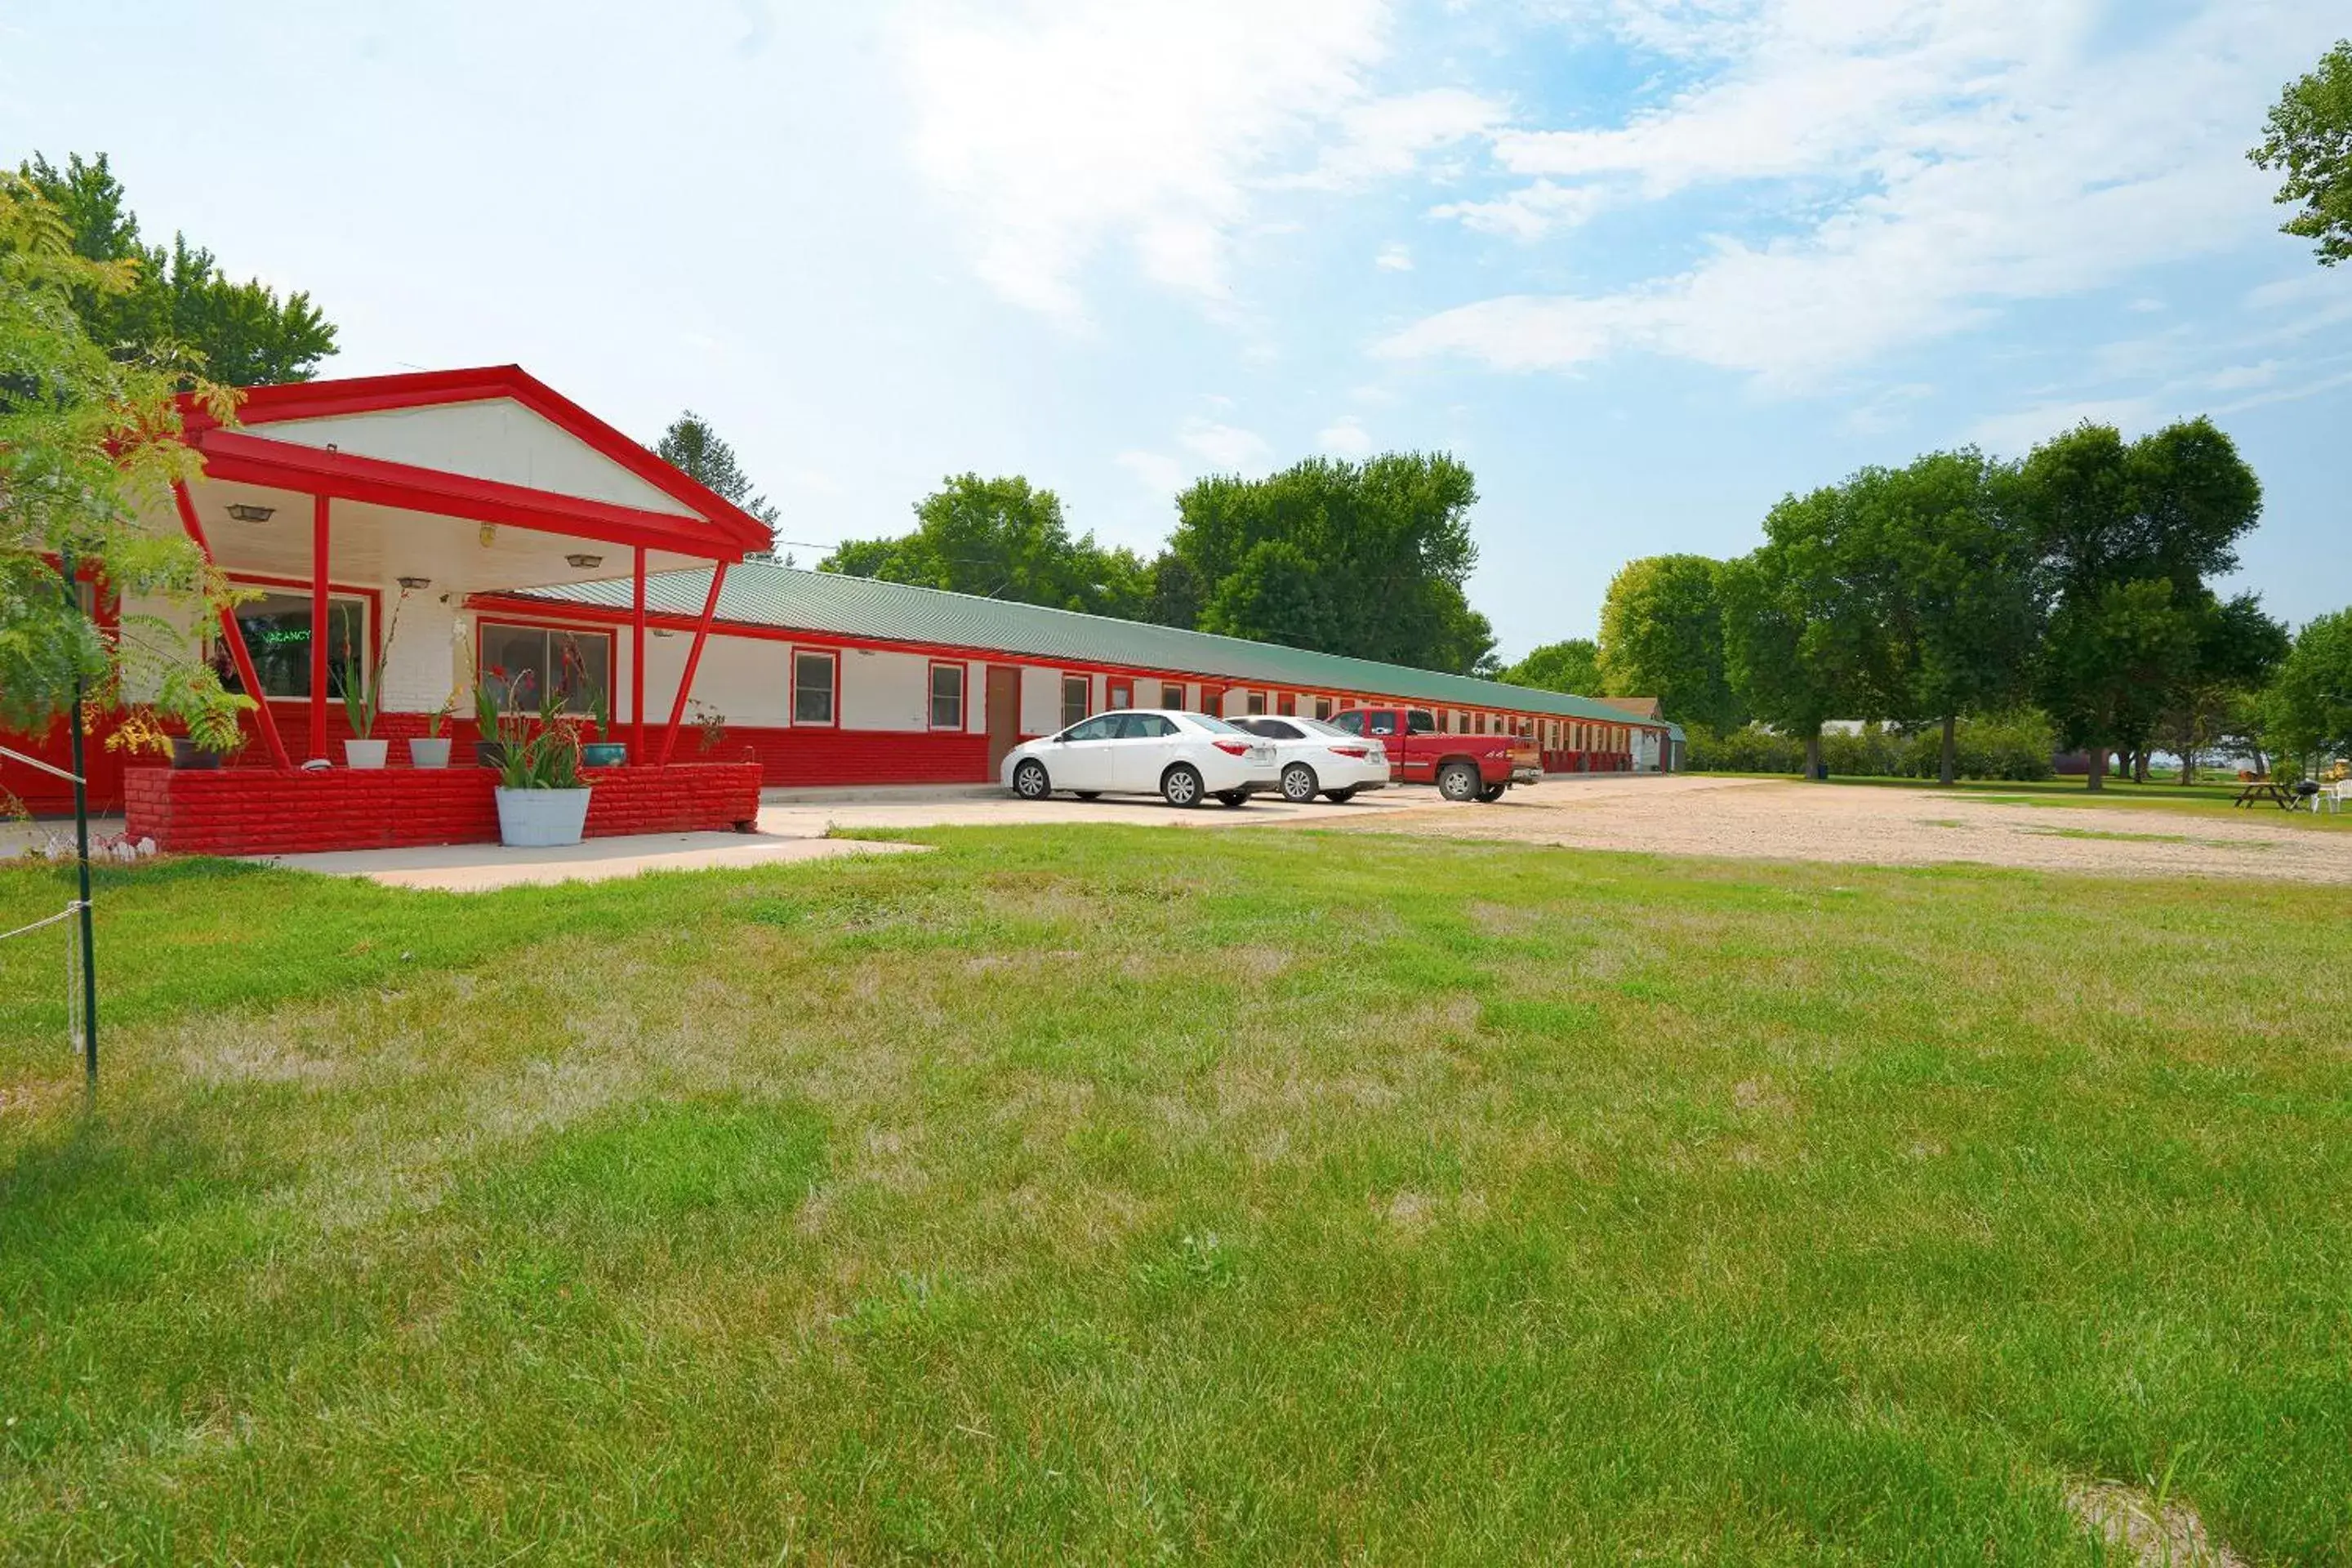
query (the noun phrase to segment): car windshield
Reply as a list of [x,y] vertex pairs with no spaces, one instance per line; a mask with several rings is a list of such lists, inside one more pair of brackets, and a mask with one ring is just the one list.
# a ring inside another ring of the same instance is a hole
[[1210,733],[1248,736],[1248,732],[1216,717],[1198,712],[1189,712],[1181,715],[1183,721]]

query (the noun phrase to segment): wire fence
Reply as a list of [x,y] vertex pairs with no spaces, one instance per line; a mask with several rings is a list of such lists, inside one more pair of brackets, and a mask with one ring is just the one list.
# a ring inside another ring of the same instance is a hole
[[[83,1047],[86,1026],[81,967],[81,950],[77,932],[68,926],[65,933],[65,1013],[68,1043],[77,1053]],[[0,942],[29,936],[49,927],[68,924],[85,908],[82,900],[70,900],[62,910],[0,934]]]

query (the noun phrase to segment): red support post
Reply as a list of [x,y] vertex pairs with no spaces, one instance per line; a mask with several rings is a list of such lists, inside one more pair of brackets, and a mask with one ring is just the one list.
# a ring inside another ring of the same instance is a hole
[[[259,680],[232,607],[223,605],[218,613],[223,638],[232,656],[246,693],[255,698],[257,724],[275,766],[289,770],[292,765],[267,697],[262,694]],[[184,531],[209,564],[216,563],[184,481],[175,480],[173,486],[175,503]]]
[[634,566],[632,653],[632,716],[633,734],[630,755],[642,766],[646,754],[645,710],[646,621],[646,603],[647,554],[646,548],[640,545],[635,549]]
[[715,563],[706,603],[674,699],[656,765],[667,766],[671,759],[698,663],[715,615],[729,563],[722,561]]
[[313,568],[311,588],[312,623],[310,665],[310,755],[313,758],[327,757],[327,710],[331,625],[330,573],[330,500],[323,492],[313,497]]

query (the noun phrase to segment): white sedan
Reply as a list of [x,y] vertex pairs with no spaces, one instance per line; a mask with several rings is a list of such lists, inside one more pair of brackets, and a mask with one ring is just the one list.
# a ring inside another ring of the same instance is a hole
[[1311,718],[1265,716],[1234,720],[1235,724],[1275,744],[1282,795],[1293,803],[1306,804],[1319,793],[1335,803],[1343,803],[1361,792],[1386,788],[1391,778],[1389,759],[1381,742]]
[[1088,718],[1059,733],[1021,744],[1006,755],[1001,780],[1016,797],[1039,801],[1060,790],[1088,800],[1105,793],[1158,794],[1173,806],[1192,807],[1213,796],[1230,807],[1243,805],[1251,795],[1281,787],[1274,746],[1206,714],[1159,710],[1111,711]]

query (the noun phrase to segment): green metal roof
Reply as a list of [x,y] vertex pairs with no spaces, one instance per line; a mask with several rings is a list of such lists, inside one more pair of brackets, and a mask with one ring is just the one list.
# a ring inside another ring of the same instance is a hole
[[[1622,724],[1643,722],[1625,711],[1588,698],[1277,645],[852,576],[746,562],[730,568],[717,611],[719,621],[848,637],[978,649],[1238,683],[1258,683],[1310,691],[1370,695],[1439,705],[1504,710]],[[709,588],[709,567],[648,575],[646,600],[651,613],[698,619]],[[612,579],[516,591],[512,595],[627,611],[633,603],[630,580]],[[1669,733],[1682,739],[1680,727],[1667,723]]]

